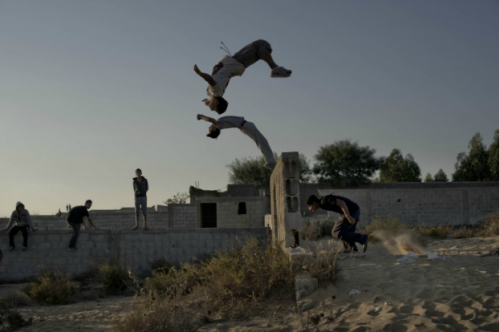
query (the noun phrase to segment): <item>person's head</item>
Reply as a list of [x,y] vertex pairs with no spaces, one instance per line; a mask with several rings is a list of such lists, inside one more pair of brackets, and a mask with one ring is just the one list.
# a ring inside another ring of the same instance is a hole
[[317,211],[320,207],[320,200],[314,195],[310,195],[307,199],[306,203],[308,210],[313,212]]
[[215,126],[216,125],[211,125],[209,128],[209,132],[206,136],[214,139],[218,139],[217,138],[220,134],[220,129]]
[[90,199],[85,202],[85,207],[88,209],[90,209],[92,205],[92,201]]
[[210,110],[217,112],[219,114],[223,114],[226,110],[228,106],[228,102],[222,97],[211,96],[209,99],[204,99],[203,102],[204,102],[206,106],[210,108]]
[[16,210],[19,214],[20,213],[24,210],[25,207],[23,203],[21,202],[17,202],[16,205]]
[[142,170],[138,168],[138,169],[135,170],[136,175],[139,177],[143,176],[142,175]]

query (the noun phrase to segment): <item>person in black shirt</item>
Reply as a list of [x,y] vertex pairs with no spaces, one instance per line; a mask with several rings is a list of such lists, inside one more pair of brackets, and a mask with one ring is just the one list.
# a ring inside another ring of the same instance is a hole
[[86,217],[89,223],[89,227],[91,226],[95,229],[97,229],[89,215],[88,211],[92,205],[92,200],[87,200],[84,206],[77,206],[71,209],[67,218],[67,222],[71,227],[73,229],[74,233],[70,240],[68,248],[69,251],[73,251],[77,249],[75,246],[80,230],[81,225],[83,225],[84,229],[88,229],[87,228],[83,219]]
[[344,245],[344,249],[348,251],[357,251],[356,242],[357,242],[363,245],[363,252],[366,252],[368,243],[368,236],[359,233],[355,233],[356,226],[360,216],[360,208],[356,203],[344,197],[336,195],[329,195],[319,198],[314,195],[308,197],[306,204],[310,212],[311,211],[315,211],[321,208],[328,211],[332,211],[340,214],[340,216],[333,226],[332,232],[332,236],[341,239]]
[[137,177],[133,178],[133,186],[135,197],[135,225],[131,230],[137,230],[139,226],[139,220],[141,209],[143,216],[143,229],[147,231],[147,192],[149,188],[148,180],[142,176],[142,171],[138,168],[136,172]]

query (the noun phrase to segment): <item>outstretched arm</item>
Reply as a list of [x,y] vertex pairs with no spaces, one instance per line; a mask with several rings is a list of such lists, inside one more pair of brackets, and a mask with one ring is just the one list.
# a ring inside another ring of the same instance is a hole
[[197,117],[198,120],[203,120],[211,123],[216,126],[217,126],[217,121],[214,119],[201,114],[198,114]]
[[196,73],[197,74],[205,80],[209,85],[214,86],[216,85],[216,83],[212,76],[208,74],[201,72],[195,63],[194,68],[194,70]]

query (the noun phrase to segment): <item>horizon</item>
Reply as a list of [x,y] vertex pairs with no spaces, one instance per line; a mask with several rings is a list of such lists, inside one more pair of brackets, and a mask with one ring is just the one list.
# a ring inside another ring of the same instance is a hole
[[191,69],[195,63],[206,73],[225,55],[219,48],[222,40],[232,52],[257,39],[266,39],[272,44],[275,62],[294,71],[290,79],[271,79],[266,65],[261,61],[248,68],[243,76],[232,79],[225,97],[230,103],[226,115],[244,116],[261,130],[275,152],[296,151],[304,154],[311,163],[320,146],[346,139],[377,149],[376,156],[388,156],[393,148],[399,148],[403,155],[412,154],[421,169],[421,178],[443,169],[450,180],[458,153],[468,150],[468,142],[476,132],[481,133],[486,147],[490,145],[499,122],[498,65],[498,2],[434,1],[404,2],[392,0],[369,2],[318,1],[314,5],[281,1],[246,4],[221,1],[194,4],[146,1],[68,2],[60,0],[49,0],[42,2],[4,2],[0,4],[0,40],[3,46],[0,103],[4,182],[0,190],[0,215],[9,217],[17,201],[22,201],[31,214],[51,215],[69,204],[76,206],[91,198],[95,209],[116,209],[133,206],[132,178],[137,167],[142,169],[151,186],[147,206],[158,205],[197,182],[206,190],[225,189],[228,183],[227,164],[236,159],[261,156],[255,144],[236,130],[228,130],[217,140],[206,139],[207,124],[196,121],[196,114],[215,115],[202,104],[206,85]]

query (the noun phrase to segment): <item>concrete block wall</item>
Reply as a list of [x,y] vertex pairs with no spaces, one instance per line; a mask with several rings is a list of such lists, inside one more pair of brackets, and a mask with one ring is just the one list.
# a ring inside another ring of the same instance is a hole
[[290,152],[281,154],[271,176],[270,192],[271,208],[271,215],[275,217],[267,219],[272,227],[271,233],[276,235],[276,239],[285,247],[293,247],[297,245],[298,232],[300,229],[302,221],[300,206],[299,166],[299,156],[297,152]]
[[[197,199],[197,227],[200,227],[201,223],[201,218],[200,205],[206,203],[213,203],[217,204],[217,228],[224,228],[247,227],[263,227],[268,204],[268,199],[259,197],[205,197]],[[245,203],[246,209],[246,214],[238,214],[239,203]]]
[[163,258],[173,264],[191,261],[198,256],[208,254],[242,245],[249,238],[258,238],[263,244],[267,244],[267,230],[263,227],[257,228],[236,228],[224,229],[220,228],[202,229],[179,229],[136,231],[109,231],[102,230],[81,232],[77,242],[78,251],[69,253],[66,249],[69,242],[72,232],[68,231],[41,231],[29,234],[28,250],[24,252],[20,250],[22,238],[21,233],[16,236],[17,249],[13,251],[8,251],[8,235],[3,233],[0,248],[4,253],[3,261],[0,267],[0,282],[17,282],[22,281],[29,277],[38,275],[41,269],[58,270],[66,271],[74,275],[82,273],[108,259],[118,259],[137,274],[144,270],[149,270],[153,261]]
[[196,205],[184,204],[171,204],[169,207],[169,215],[170,219],[169,228],[194,228],[198,226],[196,226],[197,218],[197,209]]
[[[346,197],[358,203],[361,209],[361,221],[369,222],[372,218],[390,215],[410,224],[415,225],[431,225],[446,224],[455,225],[475,223],[487,217],[492,213],[498,212],[499,202],[498,182],[457,182],[455,183],[411,183],[377,184],[356,189],[335,189],[319,190],[320,195],[326,195],[331,193]],[[328,212],[333,219],[339,216],[334,213]]]

